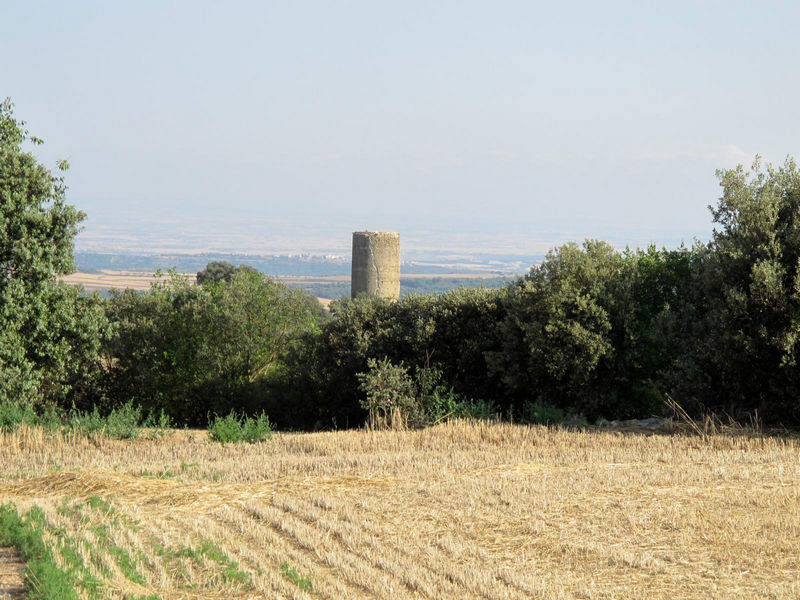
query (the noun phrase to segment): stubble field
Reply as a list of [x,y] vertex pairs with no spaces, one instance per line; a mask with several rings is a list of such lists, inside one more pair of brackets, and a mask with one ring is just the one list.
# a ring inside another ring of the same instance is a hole
[[73,568],[105,598],[621,598],[800,598],[800,442],[796,439],[745,436],[627,435],[617,432],[579,432],[504,424],[455,422],[420,431],[359,431],[277,435],[265,443],[222,445],[209,441],[205,433],[179,431],[161,438],[130,441],[49,436],[39,429],[24,429],[0,435],[0,504],[12,503],[22,515],[36,505],[43,513],[46,537],[60,562]]

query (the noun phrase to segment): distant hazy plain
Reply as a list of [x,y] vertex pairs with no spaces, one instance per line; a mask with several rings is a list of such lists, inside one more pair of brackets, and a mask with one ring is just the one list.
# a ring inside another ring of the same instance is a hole
[[[76,250],[80,252],[113,252],[143,254],[158,253],[249,253],[261,255],[311,254],[350,257],[352,231],[390,229],[371,226],[368,215],[359,223],[327,218],[318,220],[311,216],[303,221],[280,218],[269,219],[243,215],[207,214],[181,215],[162,215],[156,221],[136,214],[129,214],[121,218],[104,220],[88,216],[76,241]],[[645,247],[651,244],[670,248],[710,239],[711,227],[704,231],[689,227],[685,229],[659,229],[657,222],[648,228],[626,226],[575,218],[573,222],[565,222],[557,226],[544,225],[552,219],[543,218],[541,226],[530,227],[527,231],[504,231],[490,221],[480,224],[455,217],[450,226],[430,226],[423,222],[417,222],[410,216],[389,228],[400,233],[403,261],[426,260],[441,258],[467,258],[477,255],[496,255],[505,259],[542,255],[552,248],[570,241],[581,242],[587,238],[604,240],[621,249],[626,246]]]

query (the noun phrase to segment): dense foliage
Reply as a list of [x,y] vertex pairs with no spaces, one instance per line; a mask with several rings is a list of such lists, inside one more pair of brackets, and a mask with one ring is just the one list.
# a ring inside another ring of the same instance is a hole
[[[56,402],[67,402],[82,392],[94,377],[100,348],[100,339],[107,326],[99,297],[84,296],[74,287],[57,284],[55,276],[73,271],[73,241],[84,214],[65,202],[65,187],[62,175],[56,175],[40,164],[32,154],[23,149],[24,142],[42,143],[36,138],[28,137],[23,122],[15,120],[10,101],[0,102],[0,323],[0,401],[19,400],[38,405]],[[67,169],[66,163],[61,161],[58,168]]]
[[199,286],[173,272],[148,292],[114,291],[107,301],[56,281],[73,267],[73,241],[83,214],[65,202],[64,179],[43,167],[22,145],[31,139],[6,102],[0,105],[0,401],[7,415],[76,409],[110,416],[131,405],[143,415],[161,415],[180,424],[224,426],[248,417],[290,428],[373,426],[423,426],[454,416],[501,417],[515,420],[549,422],[580,414],[584,419],[645,417],[660,413],[668,394],[696,416],[713,410],[737,417],[757,410],[762,420],[800,426],[800,366],[800,173],[792,159],[779,168],[755,166],[749,174],[742,168],[718,172],[723,193],[712,214],[716,227],[712,242],[674,250],[617,250],[602,241],[572,242],[552,251],[523,277],[501,289],[463,288],[440,294],[406,295],[396,303],[370,297],[333,301],[329,315],[313,297],[249,268],[215,260],[198,273]]
[[718,172],[723,193],[717,206],[711,209],[717,229],[693,271],[693,288],[686,296],[693,305],[683,322],[684,343],[680,368],[676,370],[676,393],[696,406],[736,413],[757,410],[765,419],[797,425],[800,421],[800,403],[797,393],[800,382],[800,198],[800,174],[794,161],[788,158],[783,166],[763,168],[757,159],[750,174],[741,167]]
[[201,285],[223,281],[230,283],[234,274],[240,271],[248,271],[254,273],[259,272],[251,266],[242,264],[237,267],[226,261],[213,261],[207,264],[205,268],[198,272],[196,277],[197,283]]
[[130,290],[114,291],[107,305],[109,320],[116,325],[105,346],[107,368],[104,382],[105,390],[112,403],[122,398],[135,400],[149,411],[164,411],[179,422],[202,425],[212,413],[227,414],[232,408],[254,411],[262,405],[283,373],[285,357],[293,350],[302,335],[316,331],[322,310],[315,300],[257,272],[245,269],[234,272],[230,280],[208,281],[202,286],[191,285],[186,278],[172,272],[168,280],[155,284],[147,294]]

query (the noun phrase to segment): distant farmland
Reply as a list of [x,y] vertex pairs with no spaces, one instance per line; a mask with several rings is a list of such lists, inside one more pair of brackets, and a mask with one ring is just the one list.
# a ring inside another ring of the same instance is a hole
[[277,435],[269,442],[220,446],[201,431],[178,431],[161,438],[126,441],[47,434],[35,428],[0,434],[0,504],[11,504],[23,516],[35,507],[59,563],[75,567],[79,580],[99,586],[99,598],[311,598],[550,599],[569,598],[662,599],[755,598],[798,599],[800,593],[800,443],[795,439],[737,435],[696,436],[628,435],[618,432],[579,432],[505,424],[456,422],[413,432],[357,431]]
[[[401,275],[401,293],[424,293],[439,292],[461,287],[474,287],[481,285],[488,287],[500,287],[514,278],[510,276],[501,276],[495,273],[445,273],[405,274]],[[61,278],[67,283],[83,285],[87,290],[104,292],[111,288],[123,289],[128,288],[139,290],[147,290],[155,280],[152,272],[120,270],[100,270],[92,273],[78,272]],[[299,287],[323,299],[339,298],[350,294],[350,275],[333,275],[331,276],[279,276],[288,286]],[[193,282],[196,273],[184,274]]]

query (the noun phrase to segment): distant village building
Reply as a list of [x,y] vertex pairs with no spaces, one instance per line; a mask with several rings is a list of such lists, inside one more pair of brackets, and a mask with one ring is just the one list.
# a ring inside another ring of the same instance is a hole
[[398,300],[400,291],[400,255],[399,234],[395,232],[363,232],[353,232],[351,283],[351,296],[354,298],[362,294],[381,297],[392,300]]

